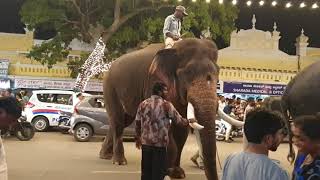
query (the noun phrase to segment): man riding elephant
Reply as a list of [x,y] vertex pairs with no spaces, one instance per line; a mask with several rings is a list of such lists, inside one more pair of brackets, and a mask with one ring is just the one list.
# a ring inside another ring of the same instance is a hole
[[174,14],[168,16],[165,20],[163,31],[165,43],[165,48],[172,48],[175,42],[181,40],[181,28],[183,17],[188,15],[186,11],[185,7],[184,7],[180,5],[176,7]]
[[[195,127],[205,126],[199,131],[203,152],[205,172],[208,180],[217,180],[216,159],[215,128],[215,123],[217,104],[217,98],[216,89],[219,72],[219,68],[217,64],[218,50],[214,42],[207,40],[203,40],[192,38],[182,40],[174,44],[173,48],[168,49],[164,49],[163,44],[153,44],[143,49],[124,55],[113,62],[109,71],[105,74],[104,83],[104,92],[106,108],[109,116],[110,130],[102,146],[100,153],[100,158],[108,159],[112,159],[114,164],[126,164],[127,162],[124,153],[124,149],[122,139],[123,129],[128,126],[134,121],[138,106],[144,100],[151,96],[151,90],[155,82],[163,82],[168,88],[167,98],[174,106],[182,117],[187,118],[187,109],[194,109],[194,116],[199,124],[190,124]],[[167,158],[168,160],[169,176],[176,178],[185,178],[184,170],[180,166],[181,153],[188,135],[188,127],[182,127],[172,122],[169,132],[169,140]]]

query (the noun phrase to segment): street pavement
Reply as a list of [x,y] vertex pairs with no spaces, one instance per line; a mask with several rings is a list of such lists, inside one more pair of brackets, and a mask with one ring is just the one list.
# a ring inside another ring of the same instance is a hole
[[[97,157],[102,143],[102,137],[96,137],[90,142],[79,143],[74,140],[72,136],[62,134],[58,132],[44,132],[42,133],[36,133],[35,137],[30,141],[24,142],[19,140],[14,137],[5,138],[4,141],[9,172],[9,180],[88,180],[103,180],[107,179],[114,180],[140,180],[140,166],[141,152],[135,148],[135,143],[129,141],[124,143],[125,149],[125,153],[128,163],[126,166],[121,166],[113,165],[111,161],[107,160],[102,160]],[[194,136],[190,134],[182,155],[182,159],[181,163],[187,175],[186,180],[198,180],[205,179],[204,172],[195,167],[189,159],[197,149]],[[240,151],[242,146],[240,138],[231,143],[219,142],[217,143],[219,158],[222,162],[229,154]],[[291,172],[293,167],[286,161],[286,157],[288,150],[288,144],[282,144],[276,152],[270,154],[271,158],[279,160],[284,168]],[[219,173],[221,176],[221,171],[219,168]]]

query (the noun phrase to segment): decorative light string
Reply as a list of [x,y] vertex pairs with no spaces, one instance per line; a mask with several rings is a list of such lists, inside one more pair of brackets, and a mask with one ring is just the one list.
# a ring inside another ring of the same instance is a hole
[[74,89],[78,91],[83,92],[90,78],[101,73],[109,70],[111,66],[112,62],[106,63],[104,63],[103,59],[104,55],[105,47],[106,46],[103,41],[100,37],[95,48],[82,66],[78,75],[77,78]]
[[[303,8],[318,9],[319,7],[319,3],[317,2],[307,3],[303,1],[299,3],[292,3],[291,1],[271,0],[273,1],[267,0],[269,1],[263,0],[255,0],[257,1],[250,0],[246,0],[245,4],[249,7],[253,5],[254,4],[256,4],[260,6],[271,5],[272,7],[281,6],[285,7],[286,8],[291,8],[295,7],[299,8]],[[239,3],[238,0],[230,0],[230,2],[229,2],[222,0],[205,0],[206,3],[210,3],[213,1],[218,1],[221,5],[225,3],[231,3],[232,5],[236,5]],[[191,2],[195,3],[204,0],[190,0]],[[181,3],[184,1],[182,0],[176,0]]]

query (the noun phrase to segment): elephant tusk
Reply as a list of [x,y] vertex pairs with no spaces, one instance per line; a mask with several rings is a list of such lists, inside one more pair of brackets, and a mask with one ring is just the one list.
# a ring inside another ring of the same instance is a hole
[[[189,102],[188,101],[187,112],[187,119],[196,119],[195,116],[194,112],[194,108],[192,104]],[[189,123],[190,126],[194,129],[195,129],[199,130],[204,128],[205,127],[196,122],[192,123]]]
[[193,129],[200,130],[204,128],[205,127],[195,122],[193,123],[189,123],[189,124]]
[[241,127],[245,124],[243,123],[245,122],[239,121],[229,116],[228,114],[224,113],[222,109],[220,108],[218,108],[218,114],[220,117],[221,118],[225,121],[231,124],[232,125],[236,126],[237,127]]

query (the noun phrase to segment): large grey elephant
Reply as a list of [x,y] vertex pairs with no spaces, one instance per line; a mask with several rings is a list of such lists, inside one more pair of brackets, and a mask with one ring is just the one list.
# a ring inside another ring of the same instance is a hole
[[[217,65],[218,50],[214,42],[207,40],[203,40],[191,38],[177,42],[172,49],[163,49],[163,44],[153,44],[143,49],[124,55],[115,61],[110,69],[106,74],[104,80],[104,94],[106,101],[106,107],[110,120],[111,129],[104,142],[100,154],[100,158],[108,159],[112,158],[114,163],[119,164],[126,164],[127,161],[125,157],[122,139],[123,129],[132,123],[134,120],[139,103],[145,99],[150,97],[152,85],[157,81],[161,81],[167,85],[169,90],[168,97],[182,116],[186,117],[188,104],[192,105],[196,119],[204,128],[200,131],[200,135],[203,149],[205,172],[207,179],[212,180],[217,180],[216,161],[215,122],[217,103],[216,87],[220,68]],[[181,153],[188,135],[188,128],[178,126],[173,124],[169,132],[170,140],[168,148],[168,158],[169,176],[176,178],[185,178],[184,170],[180,166]]]
[[[312,64],[297,74],[288,84],[282,97],[281,102],[281,108],[288,121],[287,121],[289,126],[289,119],[294,119],[299,116],[304,115],[314,115],[318,112],[320,112],[320,93],[319,95],[320,89],[320,61],[319,61]],[[290,153],[289,151],[288,160],[293,161],[295,157],[295,153],[292,147],[292,133],[289,133]]]

